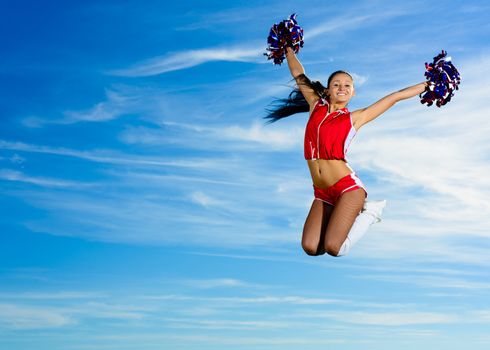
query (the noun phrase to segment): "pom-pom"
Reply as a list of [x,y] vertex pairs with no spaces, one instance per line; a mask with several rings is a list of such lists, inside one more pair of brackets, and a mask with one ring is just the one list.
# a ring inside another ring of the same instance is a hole
[[442,49],[442,52],[433,59],[433,63],[425,63],[426,70],[425,75],[427,79],[427,87],[423,94],[420,94],[422,104],[427,104],[427,106],[431,106],[435,101],[437,106],[440,107],[450,101],[452,96],[454,96],[454,90],[458,90],[461,79],[458,71],[451,62],[451,57],[447,57],[447,52]]
[[269,46],[265,49],[270,52],[263,54],[268,56],[268,60],[272,59],[274,64],[280,65],[286,57],[286,48],[291,47],[295,53],[298,53],[300,48],[303,47],[304,42],[303,39],[303,30],[297,23],[296,18],[296,14],[292,14],[288,19],[272,26],[267,41]]

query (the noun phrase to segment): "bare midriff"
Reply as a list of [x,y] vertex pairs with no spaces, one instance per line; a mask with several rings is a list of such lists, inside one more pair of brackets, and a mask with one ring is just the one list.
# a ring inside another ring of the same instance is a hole
[[345,161],[341,160],[336,160],[316,159],[314,160],[307,160],[308,165],[312,179],[314,185],[322,189],[326,189],[334,184],[339,180],[345,176],[353,172],[353,171]]

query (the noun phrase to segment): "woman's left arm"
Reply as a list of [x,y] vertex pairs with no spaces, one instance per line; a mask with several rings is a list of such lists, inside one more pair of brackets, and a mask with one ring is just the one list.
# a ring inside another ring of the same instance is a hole
[[427,82],[423,82],[403,89],[386,96],[375,103],[366,108],[360,109],[351,113],[354,127],[357,130],[365,124],[371,121],[379,116],[398,102],[415,96],[420,94],[425,91],[426,85],[427,87]]

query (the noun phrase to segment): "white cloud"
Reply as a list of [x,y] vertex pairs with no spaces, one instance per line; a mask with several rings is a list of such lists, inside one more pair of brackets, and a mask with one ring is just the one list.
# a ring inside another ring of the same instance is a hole
[[490,310],[488,309],[484,309],[482,310],[474,311],[470,314],[473,314],[474,318],[477,322],[485,322],[490,323]]
[[[28,221],[23,224],[33,231],[65,236],[75,236],[109,242],[123,242],[135,244],[177,244],[213,246],[257,246],[269,241],[277,245],[291,241],[293,237],[292,233],[276,232],[263,218],[263,212],[258,208],[245,205],[258,189],[237,188],[244,204],[227,205],[237,193],[224,186],[214,186],[205,193],[219,199],[219,208],[195,206],[192,211],[181,211],[185,198],[177,194],[182,192],[193,192],[188,183],[177,184],[172,182],[160,184],[161,188],[177,193],[174,197],[161,190],[155,191],[154,185],[146,183],[137,183],[141,191],[136,194],[125,190],[132,183],[127,178],[125,183],[118,185],[114,182],[114,189],[96,197],[88,191],[77,193],[58,192],[50,193],[22,191],[22,199],[34,206],[46,211],[56,213],[56,221],[49,218]],[[210,205],[209,198],[205,198],[204,204]],[[256,232],[263,232],[258,238]],[[199,186],[198,182],[191,187]]]
[[74,321],[71,317],[56,309],[45,307],[26,306],[10,304],[0,304],[0,324],[3,324],[9,328],[20,329],[29,329],[54,328],[67,326],[74,323]]
[[25,126],[29,128],[37,128],[41,127],[48,122],[47,121],[47,120],[42,118],[38,116],[29,116],[22,119],[21,123]]
[[348,301],[330,298],[316,298],[300,296],[278,296],[268,295],[253,297],[206,297],[187,295],[155,295],[153,296],[149,295],[144,297],[144,299],[153,300],[193,301],[204,302],[208,304],[212,303],[217,305],[230,306],[241,304],[285,304],[308,305],[320,305],[341,304],[348,303]]
[[104,293],[94,292],[62,291],[64,292],[26,292],[13,294],[1,293],[0,298],[11,299],[39,300],[62,300],[79,299],[83,299],[102,298],[106,296]]
[[129,96],[125,96],[119,92],[108,90],[106,90],[106,94],[107,100],[103,102],[98,103],[89,109],[84,111],[65,111],[65,119],[58,121],[58,123],[65,124],[69,124],[83,121],[92,122],[100,122],[112,120],[122,115],[131,113],[132,111],[131,105],[134,104],[133,97]]
[[338,321],[354,324],[386,326],[398,326],[419,325],[438,324],[457,323],[461,321],[459,315],[441,313],[425,312],[386,312],[382,313],[360,312],[328,312],[323,315],[328,318],[332,318]]
[[100,163],[128,165],[147,167],[159,167],[164,166],[171,167],[194,168],[214,168],[222,166],[224,164],[218,164],[223,161],[217,159],[213,160],[208,158],[206,159],[197,159],[175,160],[175,158],[168,159],[142,156],[130,156],[111,150],[105,150],[83,151],[65,148],[23,143],[24,142],[15,142],[0,140],[0,149],[14,150],[27,152],[47,154],[63,156],[78,158],[95,162]]
[[145,306],[134,306],[126,304],[122,305],[113,303],[95,302],[87,302],[81,305],[73,306],[65,306],[64,310],[74,316],[88,318],[86,319],[101,318],[124,320],[137,320],[142,319],[147,316],[147,313],[153,311],[153,308]]
[[[178,52],[173,52],[157,57],[151,58],[136,64],[132,67],[118,70],[114,70],[107,72],[110,74],[129,77],[136,77],[151,76],[192,67],[208,62],[215,61],[232,61],[243,62],[266,63],[263,54],[265,51],[265,41],[241,44],[239,47],[225,48],[210,48],[189,50]],[[373,23],[403,15],[406,15],[408,8],[403,8],[386,10],[362,16],[350,14],[342,18],[336,18],[308,29],[305,34],[305,40],[310,40],[318,36],[340,30],[344,31],[357,29],[361,27],[373,25]],[[222,13],[214,16],[214,20],[219,23],[228,22],[244,21],[244,14],[236,16],[236,12],[232,11],[232,17],[226,16]],[[202,22],[182,27],[179,29],[193,30],[204,27]],[[206,18],[205,27],[208,27],[213,20]],[[252,16],[257,15],[254,10]]]
[[209,289],[216,288],[240,287],[244,287],[255,286],[247,282],[231,278],[221,278],[217,279],[213,279],[191,280],[185,280],[181,282],[186,285],[195,288]]
[[[402,16],[406,16],[412,11],[406,4],[397,7],[393,6],[388,9],[384,8],[383,11],[377,10],[379,11],[373,10],[373,6],[370,2],[365,8],[361,5],[354,11],[345,15],[337,15],[331,19],[317,25],[305,31],[304,39],[310,41],[316,37],[341,31],[343,33],[374,25],[379,25],[382,21]],[[358,13],[364,13],[361,15]]]
[[199,320],[194,318],[190,319],[180,318],[164,318],[169,328],[176,328],[180,329],[185,328],[197,329],[228,330],[261,330],[266,329],[273,330],[298,327],[302,325],[298,322],[284,321],[267,321],[261,320],[245,321],[240,321],[228,319],[222,320]]
[[[473,145],[460,143],[456,144],[448,137],[441,137],[433,136],[432,138],[418,137],[406,135],[402,137],[386,136],[364,141],[362,145],[362,159],[358,159],[363,167],[379,171],[381,178],[400,178],[403,182],[447,196],[453,197],[464,205],[469,205],[477,207],[484,211],[488,211],[490,207],[486,199],[486,190],[490,190],[490,183],[485,176],[480,175],[490,169],[486,164],[473,164],[477,161],[471,151]],[[466,169],[463,177],[456,169]]]
[[[33,302],[43,303],[42,307],[38,305],[8,304],[6,303],[0,304],[0,326],[15,329],[32,329],[55,328],[66,327],[81,323],[85,320],[100,318],[118,320],[138,320],[144,318],[150,312],[155,310],[147,306],[134,306],[126,304],[122,304],[88,301],[81,303],[81,300],[96,298],[108,297],[95,292],[59,292],[57,293],[24,293],[17,298],[15,296],[3,295],[9,299],[22,299],[26,301]],[[49,306],[49,302],[55,302],[57,306]]]
[[221,206],[226,205],[226,202],[213,198],[210,196],[200,191],[195,191],[190,194],[190,197],[191,201],[204,207],[217,206]]
[[354,82],[354,84],[356,88],[363,85],[368,81],[369,77],[367,76],[363,76],[363,75],[351,72],[348,73],[352,75]]
[[32,184],[39,186],[45,187],[66,188],[81,188],[92,187],[96,185],[94,184],[86,183],[71,181],[55,179],[39,177],[34,177],[26,175],[19,171],[8,169],[0,169],[0,179],[15,182],[20,182]]
[[262,145],[267,148],[267,147],[274,150],[279,150],[292,149],[300,144],[304,133],[303,129],[298,127],[290,128],[276,126],[275,128],[256,122],[248,127],[234,126],[228,127],[221,131],[222,137],[232,140],[239,141],[243,141],[255,143]]
[[260,58],[264,51],[258,44],[256,48],[244,48],[248,45],[244,45],[236,48],[214,48],[195,50],[190,50],[173,53],[169,53],[163,56],[152,58],[136,64],[131,68],[109,71],[108,73],[113,75],[129,77],[140,77],[157,75],[177,70],[193,67],[207,62],[218,61],[253,62],[257,62]]
[[141,104],[140,97],[137,92],[127,88],[121,87],[117,89],[106,89],[106,99],[85,110],[73,110],[63,111],[63,118],[52,118],[48,119],[37,116],[31,116],[22,120],[23,125],[32,128],[38,128],[48,124],[59,124],[66,125],[81,122],[106,122],[141,110]]
[[[305,32],[304,37],[305,41],[309,41],[316,37],[342,29],[343,31],[355,29],[367,23],[372,25],[373,15],[364,15],[362,16],[337,18],[327,21],[312,28]],[[345,24],[348,23],[348,25]]]
[[187,148],[204,149],[213,149],[230,150],[230,151],[259,149],[266,152],[282,150],[300,149],[304,131],[302,127],[296,124],[292,126],[284,124],[277,124],[271,125],[256,121],[248,125],[243,126],[239,125],[224,125],[206,126],[199,124],[195,124],[171,122],[166,121],[161,124],[168,128],[171,128],[172,132],[164,131],[160,129],[138,128],[132,129],[128,129],[121,135],[121,139],[125,142],[130,143],[153,144],[177,144]]
[[208,330],[202,334],[197,333],[180,335],[174,333],[168,334],[143,333],[131,334],[113,334],[115,335],[108,334],[96,337],[99,340],[104,340],[108,341],[112,344],[123,341],[125,344],[129,341],[135,342],[140,346],[148,343],[153,344],[174,344],[178,345],[190,343],[192,344],[197,343],[200,347],[204,344],[211,344],[216,346],[223,345],[230,347],[237,346],[264,346],[268,347],[273,346],[282,346],[291,345],[304,346],[305,344],[321,346],[327,344],[341,344],[345,342],[344,340],[330,337],[310,339],[312,337],[287,337],[283,336],[279,337],[248,336],[242,336],[210,335]]
[[435,276],[425,276],[405,274],[401,275],[366,275],[355,276],[357,277],[355,278],[381,281],[402,284],[408,284],[417,285],[426,288],[430,288],[442,290],[455,289],[460,289],[465,290],[468,292],[474,291],[479,293],[483,290],[490,289],[490,283],[477,281],[472,281],[460,278],[454,278]]
[[127,172],[123,174],[117,171],[110,170],[105,172],[112,176],[116,177],[120,177],[124,179],[131,179],[143,181],[154,184],[156,186],[159,184],[172,182],[181,183],[198,183],[212,185],[210,184],[219,185],[234,186],[245,187],[249,187],[250,185],[242,182],[236,181],[231,181],[223,180],[216,178],[202,178],[193,176],[173,174],[174,175],[162,175],[149,172]]

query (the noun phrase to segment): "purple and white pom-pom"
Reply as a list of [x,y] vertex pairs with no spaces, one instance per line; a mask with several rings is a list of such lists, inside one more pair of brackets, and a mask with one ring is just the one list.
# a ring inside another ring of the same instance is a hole
[[295,53],[298,53],[300,48],[303,47],[304,42],[303,39],[303,30],[297,23],[296,18],[296,14],[292,14],[288,19],[272,26],[267,40],[268,46],[266,49],[269,53],[264,53],[270,61],[272,59],[274,64],[280,65],[286,57],[286,48],[291,46]]
[[427,106],[431,106],[435,101],[437,106],[440,107],[450,101],[452,96],[454,96],[454,90],[458,90],[458,86],[461,80],[459,72],[454,66],[451,61],[451,57],[446,57],[448,53],[442,49],[442,52],[434,58],[433,63],[425,63],[426,70],[425,75],[428,84],[424,93],[420,95],[422,104],[427,104]]

